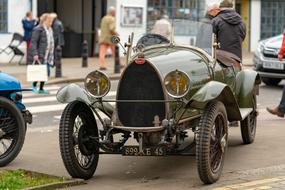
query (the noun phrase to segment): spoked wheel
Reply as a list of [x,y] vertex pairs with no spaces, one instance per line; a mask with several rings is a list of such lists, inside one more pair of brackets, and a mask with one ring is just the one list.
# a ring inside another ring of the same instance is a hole
[[250,114],[250,115],[246,117],[242,122],[241,120],[241,131],[242,137],[244,144],[250,144],[254,142],[255,138],[256,131],[257,119],[257,108],[256,95],[253,95],[252,100],[253,110]]
[[12,161],[14,160],[21,150],[24,142],[25,136],[25,123],[22,115],[20,111],[15,105],[13,102],[6,98],[2,97],[0,97],[0,167],[6,166],[8,164]]
[[201,180],[206,184],[211,184],[217,181],[221,175],[224,163],[226,148],[227,150],[228,131],[227,120],[227,116],[226,111],[224,105],[220,102],[210,102],[206,107],[202,115],[199,123],[198,128],[196,139],[196,160],[197,162],[199,175]]
[[96,121],[92,112],[89,107],[85,104],[78,101],[73,102],[69,103],[63,112],[60,123],[59,132],[59,136],[60,150],[63,161],[66,168],[68,172],[72,177],[77,178],[88,179],[92,177],[96,170],[99,156],[99,148],[96,144],[94,139],[98,137],[98,130],[97,126]]

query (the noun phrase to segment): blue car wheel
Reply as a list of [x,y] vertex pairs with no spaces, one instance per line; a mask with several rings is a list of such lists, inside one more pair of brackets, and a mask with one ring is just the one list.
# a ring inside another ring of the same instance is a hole
[[8,99],[4,97],[0,97],[0,167],[6,166],[8,164],[12,161],[14,160],[21,150],[24,142],[25,136],[25,125],[24,119],[20,111],[13,102]]

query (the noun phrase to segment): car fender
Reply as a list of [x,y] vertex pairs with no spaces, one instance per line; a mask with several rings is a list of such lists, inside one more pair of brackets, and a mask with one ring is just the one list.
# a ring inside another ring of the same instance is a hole
[[211,81],[206,84],[193,95],[189,103],[190,107],[196,108],[199,109],[204,109],[208,102],[213,101],[215,100],[220,101],[225,105],[227,113],[228,119],[230,121],[232,121],[241,120],[241,116],[238,104],[234,95],[230,87],[223,83],[216,81]]
[[252,96],[254,92],[257,96],[258,95],[259,85],[261,83],[261,79],[259,75],[256,71],[250,70],[246,69],[248,70],[243,70],[238,73],[236,77],[236,95],[238,102],[240,108],[248,108],[253,106],[252,103]]
[[76,84],[70,84],[58,90],[57,95],[56,94],[57,100],[61,103],[69,103],[74,101],[78,101],[82,102],[91,107],[95,109],[95,108],[100,110],[110,116],[112,115],[114,111],[114,107],[109,103],[105,102],[99,102],[97,98],[93,97],[83,88]]

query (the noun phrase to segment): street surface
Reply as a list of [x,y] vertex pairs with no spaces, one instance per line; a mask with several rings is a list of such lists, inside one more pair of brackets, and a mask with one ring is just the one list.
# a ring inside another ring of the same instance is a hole
[[[131,189],[215,189],[220,190],[243,189],[285,189],[285,156],[284,152],[285,142],[285,132],[284,119],[268,114],[265,109],[268,106],[274,106],[278,104],[280,100],[282,91],[282,85],[275,87],[268,87],[262,84],[260,88],[260,95],[258,98],[258,104],[259,112],[257,134],[255,142],[250,145],[243,145],[239,127],[230,128],[229,147],[222,177],[216,184],[209,186],[205,186],[200,182],[196,168],[195,157],[181,157],[177,156],[169,157],[124,157],[116,155],[105,155],[100,157],[97,170],[93,178],[87,181],[87,185],[70,188],[68,189],[102,189],[106,190]],[[52,85],[45,88],[51,91],[49,95],[40,95],[29,92],[24,93],[24,102],[29,110],[34,114],[34,123],[28,127],[25,143],[22,151],[16,160],[10,164],[7,168],[22,168],[60,176],[68,176],[61,160],[58,144],[58,126],[61,113],[65,106],[58,103],[55,96],[57,91],[62,85]],[[114,99],[118,82],[113,80],[111,90],[107,97],[109,99]]]

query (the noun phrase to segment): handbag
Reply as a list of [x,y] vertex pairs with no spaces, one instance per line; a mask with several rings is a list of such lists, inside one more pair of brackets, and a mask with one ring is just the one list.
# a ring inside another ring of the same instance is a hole
[[[48,74],[47,65],[43,64],[42,64],[38,61],[34,61],[32,64],[27,66],[27,81],[30,82],[39,81],[44,82],[48,81]],[[37,62],[40,64],[35,64]]]

